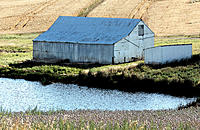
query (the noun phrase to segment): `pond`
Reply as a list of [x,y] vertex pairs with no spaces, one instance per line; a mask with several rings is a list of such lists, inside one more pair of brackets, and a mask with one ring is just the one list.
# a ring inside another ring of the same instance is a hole
[[37,106],[38,110],[46,111],[51,110],[61,110],[59,109],[68,110],[85,109],[96,110],[96,109],[103,110],[153,110],[170,109],[174,109],[181,105],[186,105],[186,104],[196,100],[195,98],[180,98],[162,94],[132,93],[124,92],[116,90],[105,90],[74,85],[72,84],[67,84],[55,83],[50,85],[44,86],[37,82],[33,82],[20,79],[14,80],[15,79],[0,78],[0,105],[2,109],[14,112],[24,111],[28,110],[33,109]]

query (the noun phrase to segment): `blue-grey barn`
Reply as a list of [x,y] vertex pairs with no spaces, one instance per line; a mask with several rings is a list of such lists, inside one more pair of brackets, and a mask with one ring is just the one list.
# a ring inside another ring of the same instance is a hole
[[138,19],[112,18],[104,18],[82,17],[60,16],[50,28],[45,32],[41,34],[35,39],[33,41],[33,59],[37,61],[52,62],[64,60],[68,60],[73,63],[94,63],[107,64],[129,62],[136,58],[143,58],[144,54],[144,49],[154,46],[154,34],[146,24],[142,20]]

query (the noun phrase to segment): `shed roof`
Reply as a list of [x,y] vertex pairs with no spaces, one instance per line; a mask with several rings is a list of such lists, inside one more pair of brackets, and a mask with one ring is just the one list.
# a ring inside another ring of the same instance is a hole
[[54,42],[62,42],[75,43],[96,44],[113,44],[125,37],[129,35],[131,32],[141,20],[139,19],[134,19],[114,18],[104,18],[84,17],[80,17],[64,16],[60,16],[50,28],[45,32],[40,35],[35,39],[33,41]]

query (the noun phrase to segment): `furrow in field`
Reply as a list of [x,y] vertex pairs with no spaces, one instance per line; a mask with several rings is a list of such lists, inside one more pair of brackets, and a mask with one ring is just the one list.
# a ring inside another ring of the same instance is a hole
[[14,25],[15,26],[10,28],[12,29],[17,29],[24,28],[33,17],[32,16],[37,14],[49,6],[53,5],[56,1],[57,3],[57,0],[52,1],[52,0],[50,1],[46,1],[45,3],[41,4],[35,9],[30,11],[31,12],[26,12],[19,17],[19,21]]
[[18,16],[25,14],[32,11],[33,10],[37,9],[38,7],[39,6],[45,3],[48,0],[27,0],[29,1],[25,0],[1,0],[0,3],[0,8],[1,6],[0,13],[0,18],[4,18]]
[[133,16],[134,17],[130,17],[133,18],[142,19],[146,16],[145,15],[153,2],[148,0],[145,0],[143,4],[137,11]]
[[88,17],[109,17],[124,18],[128,18],[132,17],[129,15],[132,14],[134,8],[135,9],[141,2],[141,0],[106,0],[102,3],[88,14]]
[[200,33],[200,7],[200,2],[192,3],[191,4],[190,0],[165,0],[163,1],[158,1],[154,2],[152,6],[149,8],[148,13],[148,24],[153,31],[154,31],[156,35],[161,36],[180,35],[199,35]]
[[[27,1],[23,1],[17,0],[18,1],[12,0],[10,0],[6,1],[0,1],[0,7],[5,4],[7,8],[3,9],[2,11],[6,11],[9,13],[2,16],[0,15],[0,21],[2,23],[0,26],[0,32],[3,33],[18,33],[37,32],[44,31],[48,29],[53,23],[57,18],[59,16],[76,16],[84,9],[90,7],[90,5],[97,1],[98,0],[53,0],[55,1],[49,0],[30,0],[28,4]],[[13,2],[17,2],[17,5],[14,5]],[[3,13],[0,10],[0,14]]]
[[106,0],[96,0],[96,1],[87,7],[82,10],[81,11],[78,15],[80,17],[87,17],[88,14],[102,3]]
[[139,18],[143,19],[148,26],[154,31],[156,35],[160,36],[173,35],[200,35],[200,14],[200,2],[191,3],[191,0],[0,0],[0,33],[25,33],[46,31],[54,22],[58,16],[76,16],[99,17],[127,18]]
[[144,5],[146,1],[147,0],[143,0],[139,3],[138,4],[135,8],[132,9],[132,10],[130,14],[129,13],[129,18],[136,18],[136,15],[138,15],[138,13]]

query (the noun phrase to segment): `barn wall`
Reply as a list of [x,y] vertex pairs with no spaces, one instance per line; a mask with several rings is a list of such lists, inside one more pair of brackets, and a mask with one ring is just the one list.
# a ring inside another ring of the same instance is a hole
[[124,39],[120,41],[114,45],[114,63],[120,63],[133,61],[136,56],[137,52],[137,47],[131,43]]
[[50,61],[68,60],[71,62],[88,62],[93,63],[110,64],[112,63],[113,51],[113,45],[85,44],[64,43],[54,43],[38,42],[34,42],[33,45],[33,57],[35,60]]
[[[155,36],[154,34],[146,24],[142,21],[141,20],[138,24],[129,35],[129,36],[126,37],[125,39],[126,39],[137,45],[138,47],[137,46],[138,50],[137,48],[136,58],[144,58],[144,50],[151,47],[154,47],[154,36]],[[139,36],[138,33],[138,26],[140,25],[144,25],[144,36]]]
[[161,46],[150,48],[145,50],[145,63],[148,64],[163,64],[167,62],[172,62],[172,61],[184,59],[191,58],[192,54],[192,44],[189,44],[185,45],[177,45],[165,46]]
[[[138,24],[134,29],[129,35],[118,42],[114,44],[114,62],[117,63],[121,63],[126,62],[133,61],[134,58],[143,58],[144,56],[144,50],[151,47],[154,47],[154,34],[147,26],[144,22],[140,21]],[[144,36],[138,36],[138,25],[144,25]]]

